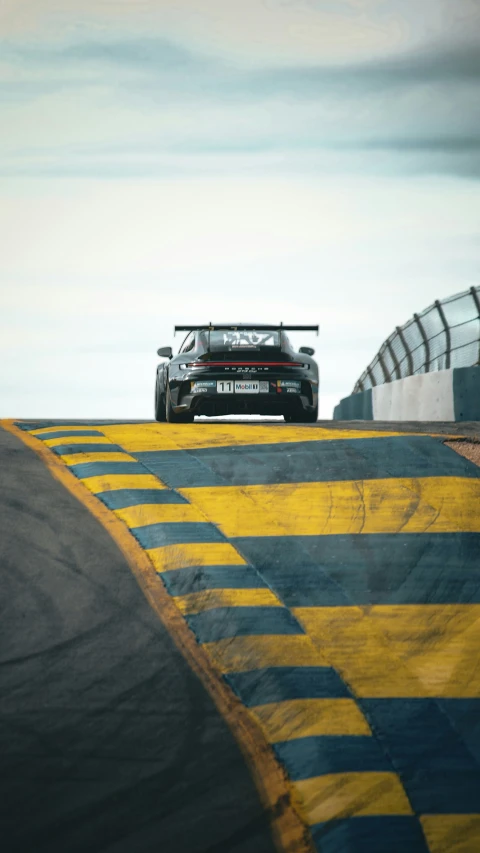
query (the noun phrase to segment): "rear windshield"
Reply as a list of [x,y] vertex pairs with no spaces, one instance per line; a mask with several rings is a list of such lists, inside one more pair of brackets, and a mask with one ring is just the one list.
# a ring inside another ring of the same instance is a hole
[[[281,344],[280,335],[280,331],[244,330],[240,331],[214,331],[210,332],[210,350],[221,350],[225,349],[230,350],[257,349],[265,347],[269,347],[280,348]],[[202,339],[205,334],[205,341],[208,342],[208,332],[202,332]]]

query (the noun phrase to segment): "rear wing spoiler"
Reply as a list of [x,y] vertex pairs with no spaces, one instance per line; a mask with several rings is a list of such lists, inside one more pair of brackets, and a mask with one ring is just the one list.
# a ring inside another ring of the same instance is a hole
[[224,324],[210,324],[199,325],[174,325],[174,334],[177,332],[199,331],[203,330],[208,332],[215,331],[284,331],[310,331],[315,332],[318,336],[319,330],[319,325],[285,325],[281,323],[273,325],[264,324],[260,324],[256,326],[251,325],[239,324],[226,325]]

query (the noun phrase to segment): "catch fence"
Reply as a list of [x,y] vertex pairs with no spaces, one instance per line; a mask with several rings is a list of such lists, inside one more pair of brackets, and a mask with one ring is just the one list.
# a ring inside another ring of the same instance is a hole
[[414,314],[413,318],[403,325],[398,327],[383,344],[377,354],[356,383],[353,392],[355,394],[373,387],[412,375],[457,367],[466,367],[480,364],[480,285],[441,301],[437,300],[420,314]]

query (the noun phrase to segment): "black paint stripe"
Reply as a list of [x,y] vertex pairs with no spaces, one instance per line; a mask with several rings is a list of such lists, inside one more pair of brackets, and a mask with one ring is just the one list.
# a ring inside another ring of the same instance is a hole
[[318,853],[388,853],[430,853],[419,821],[416,816],[377,815],[373,816],[357,816],[340,820],[334,820],[317,824],[310,828]]
[[207,522],[164,522],[131,528],[131,532],[143,548],[148,549],[174,544],[193,543],[205,543],[226,542],[223,534],[213,525]]
[[119,489],[96,493],[96,497],[100,499],[109,509],[114,510],[138,505],[153,504],[187,504],[188,502],[184,497],[177,492],[166,489]]
[[[413,808],[418,814],[455,814],[480,813],[480,764],[449,717],[436,699],[402,699],[359,699],[359,704],[384,749],[390,756],[395,769],[399,774]],[[480,730],[477,726],[476,750],[478,755]]]
[[77,436],[84,437],[91,436],[89,437],[97,436],[101,437],[104,435],[101,431],[89,429],[81,430],[67,430],[54,430],[51,432],[35,435],[34,437],[44,441],[49,439],[74,437]]
[[59,445],[49,448],[58,455],[65,455],[79,453],[93,453],[97,452],[106,453],[125,453],[125,450],[120,446],[113,444],[97,444],[91,443],[93,444],[71,444]]
[[351,736],[341,735],[339,736],[323,736],[299,738],[274,744],[274,751],[286,768],[291,779],[295,781],[328,774],[356,772],[392,772],[392,765],[375,737],[360,735]]
[[480,585],[478,581],[478,568],[480,564],[480,533],[398,534],[342,534],[323,536],[258,537],[236,538],[232,541],[242,554],[261,574],[269,585],[288,607],[303,606],[337,606],[342,605],[480,603]]
[[229,674],[224,677],[235,692],[247,706],[253,706],[295,699],[348,698],[352,696],[346,685],[335,670],[329,666],[309,667],[292,667],[273,667]]
[[132,462],[126,461],[124,462],[103,462],[81,463],[69,466],[69,468],[78,478],[83,479],[95,476],[100,476],[120,474],[122,475],[139,474],[145,475],[147,472],[144,466],[137,462]]
[[214,589],[268,588],[267,584],[261,576],[251,565],[222,565],[187,567],[171,571],[167,571],[161,574],[162,579],[170,595],[177,596],[200,591]]
[[273,607],[253,606],[255,607],[219,607],[186,617],[187,621],[200,643],[212,642],[227,638],[245,635],[282,635],[303,634],[302,628],[287,608]]
[[306,442],[202,448],[190,451],[151,451],[135,453],[135,457],[172,488],[203,487],[222,485],[259,485],[279,483],[316,482],[415,477],[455,476],[479,478],[480,470],[474,464],[444,446],[442,442],[429,436],[403,436],[312,441]]
[[27,421],[15,422],[16,426],[24,431],[31,431],[50,427],[60,429],[64,429],[73,426],[84,426],[87,428],[93,428],[101,426],[126,425],[139,425],[151,423],[151,421],[147,421],[137,420],[138,421],[117,419],[102,420],[92,419],[87,422],[82,419],[78,420],[66,419],[53,420],[47,419],[38,421]]

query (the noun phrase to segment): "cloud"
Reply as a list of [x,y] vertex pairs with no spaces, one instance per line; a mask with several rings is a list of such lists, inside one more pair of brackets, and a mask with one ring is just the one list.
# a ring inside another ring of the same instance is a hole
[[169,71],[180,69],[183,73],[209,66],[218,65],[218,60],[212,61],[198,53],[187,49],[163,38],[146,37],[134,39],[124,37],[120,40],[104,39],[87,40],[64,44],[44,42],[36,44],[8,42],[4,42],[2,48],[3,59],[43,66],[49,65],[67,67],[72,64],[112,65],[130,69]]
[[161,36],[195,51],[207,53],[247,67],[279,66],[302,63],[316,65],[320,62],[350,62],[396,54],[447,38],[451,42],[461,41],[478,26],[480,15],[477,0],[422,0],[420,11],[417,3],[403,0],[244,0],[240,3],[227,3],[223,0],[162,0],[69,0],[69,4],[60,4],[55,0],[4,0],[0,5],[0,30],[6,38],[35,41],[79,41],[86,36],[107,36],[113,39]]
[[407,50],[399,56],[335,63],[320,60],[315,64],[302,64],[301,60],[286,67],[263,69],[245,69],[219,57],[210,56],[205,51],[191,50],[163,38],[145,37],[141,39],[101,40],[97,39],[68,44],[62,47],[45,43],[41,45],[28,45],[2,42],[2,60],[28,65],[38,71],[46,67],[61,67],[63,72],[73,66],[94,68],[113,67],[121,83],[133,73],[143,73],[153,85],[164,77],[176,94],[185,89],[196,95],[203,90],[206,97],[216,90],[224,88],[230,96],[252,98],[293,95],[305,99],[318,97],[324,88],[347,87],[356,91],[382,90],[407,86],[448,84],[477,83],[480,79],[480,39],[453,45],[445,42],[415,50]]
[[476,180],[480,179],[479,150],[463,150],[448,145],[444,152],[436,148],[402,146],[399,139],[397,144],[391,145],[390,141],[361,150],[358,146],[352,149],[338,147],[336,152],[303,150],[298,146],[293,150],[282,151],[268,150],[261,152],[228,152],[224,145],[219,153],[197,152],[189,156],[157,153],[150,156],[137,152],[117,152],[111,157],[106,150],[100,155],[44,154],[35,158],[22,156],[3,160],[0,166],[0,177],[34,179],[71,178],[79,180],[161,180],[208,178],[281,176],[307,178],[331,174],[351,179],[360,174],[373,178],[394,177],[398,179],[445,176]]
[[[318,60],[319,53],[329,54],[341,59],[353,53],[372,52],[393,48],[404,41],[412,39],[411,12],[399,9],[398,3],[386,10],[378,2],[361,4],[347,0],[336,0],[335,4],[308,0],[275,0],[242,0],[242,4],[228,4],[221,0],[204,0],[200,8],[194,0],[155,0],[151,2],[96,2],[92,0],[70,0],[68,7],[60,5],[53,0],[3,0],[0,9],[1,31],[11,37],[37,39],[52,37],[57,41],[81,32],[132,33],[137,36],[163,32],[173,39],[194,47],[207,44],[210,53],[227,54],[250,65],[252,61],[293,61],[301,56]],[[431,0],[423,0],[424,10],[421,20],[416,16],[416,31],[422,31],[422,20],[426,17],[431,28],[438,27],[438,15]],[[445,6],[445,0],[435,0],[437,5]]]
[[468,42],[435,46],[375,60],[259,69],[243,68],[212,55],[155,36],[117,39],[110,36],[60,45],[4,43],[0,98],[4,101],[1,175],[72,175],[98,177],[220,174],[234,170],[251,173],[261,170],[366,172],[372,174],[448,174],[477,179],[479,175],[480,116],[477,107],[480,78],[480,47]]

